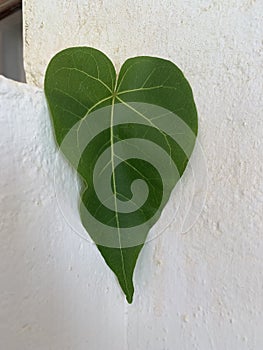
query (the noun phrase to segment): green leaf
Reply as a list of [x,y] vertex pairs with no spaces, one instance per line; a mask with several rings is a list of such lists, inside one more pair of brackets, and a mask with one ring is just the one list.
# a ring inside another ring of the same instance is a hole
[[118,78],[111,61],[101,52],[93,48],[75,47],[59,52],[50,62],[45,75],[45,92],[52,118],[56,139],[60,149],[81,177],[83,183],[79,208],[82,224],[96,244],[107,264],[116,275],[129,303],[132,302],[134,290],[133,281],[133,274],[138,256],[146,240],[149,231],[159,218],[172,190],[184,171],[194,146],[198,127],[196,108],[190,86],[180,70],[170,61],[153,57],[137,57],[128,59],[122,66]]

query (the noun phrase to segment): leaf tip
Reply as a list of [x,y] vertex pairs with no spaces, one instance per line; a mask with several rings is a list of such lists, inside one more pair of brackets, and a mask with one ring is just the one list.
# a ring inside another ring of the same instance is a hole
[[132,304],[133,300],[133,294],[126,294],[126,299],[129,304]]

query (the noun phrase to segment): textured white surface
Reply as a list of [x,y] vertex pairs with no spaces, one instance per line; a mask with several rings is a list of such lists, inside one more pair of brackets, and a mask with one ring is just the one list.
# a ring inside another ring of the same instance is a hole
[[[170,58],[183,69],[193,88],[200,119],[200,139],[206,155],[209,179],[207,201],[200,219],[186,235],[180,235],[175,223],[161,236],[144,247],[136,269],[134,303],[128,307],[112,274],[108,269],[94,246],[75,235],[62,216],[57,206],[53,184],[53,167],[55,159],[55,147],[42,90],[0,79],[0,115],[1,169],[0,196],[1,216],[0,257],[0,348],[11,350],[52,349],[101,350],[110,347],[116,350],[130,349],[147,350],[222,350],[261,350],[263,346],[263,262],[262,216],[263,208],[262,154],[263,121],[262,116],[262,26],[260,19],[263,5],[262,1],[150,1],[54,1],[26,0],[25,5],[25,63],[28,81],[41,86],[46,65],[55,52],[67,46],[82,44],[95,46],[109,55],[118,66],[126,57],[141,54],[153,54]],[[73,181],[69,169],[61,174],[61,182],[70,185]]]

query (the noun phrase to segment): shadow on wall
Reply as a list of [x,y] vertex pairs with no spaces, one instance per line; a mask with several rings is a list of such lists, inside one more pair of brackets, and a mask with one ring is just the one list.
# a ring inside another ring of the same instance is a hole
[[23,51],[22,28],[22,11],[18,10],[12,14],[0,20],[0,74],[8,78],[21,82],[25,82],[25,75],[23,65]]

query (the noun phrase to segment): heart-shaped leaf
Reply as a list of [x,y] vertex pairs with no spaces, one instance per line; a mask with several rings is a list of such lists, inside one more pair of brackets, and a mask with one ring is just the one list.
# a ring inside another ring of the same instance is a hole
[[45,83],[45,91],[53,122],[57,144],[83,180],[83,188],[81,192],[80,213],[82,223],[98,247],[106,262],[116,275],[129,303],[132,302],[134,290],[132,277],[137,258],[146,240],[148,232],[158,219],[169,198],[171,191],[183,173],[193,149],[197,132],[197,114],[191,88],[180,70],[171,62],[160,58],[150,57],[137,57],[128,59],[122,66],[118,78],[111,61],[101,52],[93,48],[77,47],[67,49],[57,54],[50,62],[46,72]]

